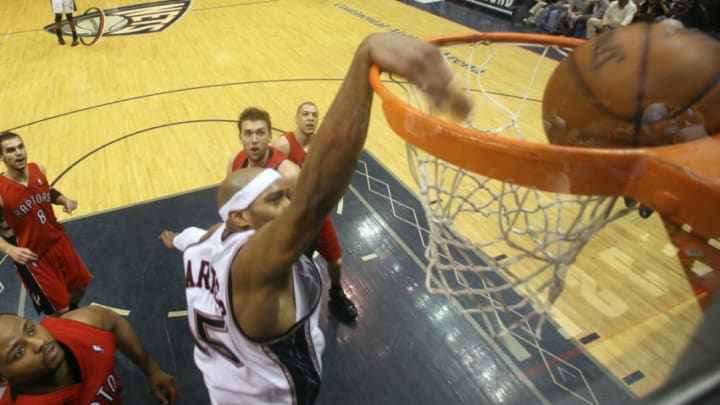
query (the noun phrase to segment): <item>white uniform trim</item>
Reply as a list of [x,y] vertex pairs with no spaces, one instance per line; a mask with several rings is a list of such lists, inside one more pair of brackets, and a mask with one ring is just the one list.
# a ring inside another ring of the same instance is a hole
[[189,227],[184,229],[181,233],[177,234],[173,239],[173,244],[175,248],[181,252],[185,251],[187,247],[198,242],[205,234],[207,230],[196,227]]

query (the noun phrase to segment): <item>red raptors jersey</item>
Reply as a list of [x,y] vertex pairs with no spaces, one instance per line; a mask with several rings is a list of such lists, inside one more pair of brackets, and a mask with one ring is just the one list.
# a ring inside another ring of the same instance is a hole
[[[264,167],[267,168],[276,169],[283,161],[289,159],[283,153],[273,147],[269,146],[269,154],[268,158]],[[232,164],[232,172],[239,170],[240,168],[247,167],[248,162],[246,152],[243,150],[236,154]]]
[[9,387],[5,385],[6,386],[0,386],[0,405],[12,405],[15,403],[11,400],[11,396]]
[[121,386],[114,370],[114,355],[116,348],[116,338],[114,334],[74,320],[50,317],[46,317],[40,323],[53,335],[56,340],[66,346],[73,354],[81,371],[82,382],[48,394],[36,395],[30,395],[18,394],[15,400],[16,405],[55,405],[76,404],[80,405],[121,404],[120,394]]
[[287,132],[284,136],[288,141],[290,148],[288,157],[291,161],[295,163],[299,166],[302,166],[307,154],[303,147],[297,140],[293,132]]
[[10,180],[4,176],[0,175],[0,194],[3,200],[3,215],[17,237],[18,246],[25,247],[40,255],[49,249],[63,234],[63,227],[58,222],[54,214],[50,197],[50,188],[46,178],[40,171],[39,167],[33,163],[28,163],[28,186]]

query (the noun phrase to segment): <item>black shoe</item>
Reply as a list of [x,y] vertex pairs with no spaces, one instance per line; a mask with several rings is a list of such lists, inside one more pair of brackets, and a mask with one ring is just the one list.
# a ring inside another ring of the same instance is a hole
[[71,44],[72,47],[73,45],[73,47],[78,45],[79,43],[78,39],[74,39]]
[[345,294],[342,288],[331,288],[329,292],[329,299],[328,306],[331,314],[342,321],[354,321],[357,317],[358,314],[357,309],[354,304]]
[[65,44],[65,40],[61,37],[58,37],[58,42],[60,45],[64,45]]

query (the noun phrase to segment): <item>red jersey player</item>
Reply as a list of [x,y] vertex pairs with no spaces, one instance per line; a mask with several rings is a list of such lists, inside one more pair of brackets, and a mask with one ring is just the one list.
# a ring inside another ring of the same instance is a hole
[[76,308],[92,277],[77,253],[54,214],[52,204],[62,205],[65,212],[71,213],[77,206],[77,202],[65,196],[50,186],[45,176],[44,168],[37,163],[28,163],[25,146],[19,135],[8,131],[0,134],[0,156],[7,169],[0,176],[0,209],[2,213],[17,239],[17,247],[0,238],[0,252],[8,255],[18,265],[18,272],[37,310],[56,315]]
[[161,369],[154,359],[149,355],[130,324],[112,311],[96,306],[90,306],[65,313],[60,318],[47,317],[38,323],[13,315],[0,315],[0,384],[8,384],[1,402],[22,405],[69,404],[120,404],[121,384],[115,372],[114,361],[116,348],[125,354],[146,376],[153,395],[160,403],[173,405],[178,394],[175,378]]
[[271,168],[277,170],[291,187],[294,187],[300,172],[299,166],[289,160],[286,155],[269,145],[272,138],[270,117],[268,112],[250,106],[241,113],[238,121],[239,137],[243,150],[232,155],[229,160],[227,174],[245,167],[258,167]]
[[[342,273],[341,269],[342,261],[342,253],[335,229],[329,216],[324,220],[314,247],[322,257],[326,260],[331,282],[329,307],[332,313],[340,319],[348,321],[356,319],[357,315],[357,310],[355,306],[345,293],[342,287]],[[296,129],[283,135],[274,142],[273,147],[288,156],[291,161],[301,167],[305,160],[312,138],[318,125],[318,108],[313,102],[302,102],[297,109],[295,118],[296,124]]]

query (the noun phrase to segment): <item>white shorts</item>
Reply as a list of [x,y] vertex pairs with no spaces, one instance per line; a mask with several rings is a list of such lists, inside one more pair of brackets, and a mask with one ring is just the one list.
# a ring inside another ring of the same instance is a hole
[[76,8],[75,7],[74,0],[51,0],[52,7],[53,13],[58,14],[65,14],[74,12]]

